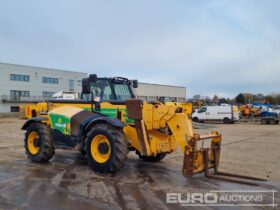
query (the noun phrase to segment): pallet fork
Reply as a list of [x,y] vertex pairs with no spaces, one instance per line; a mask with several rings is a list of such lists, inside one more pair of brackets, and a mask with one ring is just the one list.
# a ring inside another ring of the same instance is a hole
[[[221,135],[213,133],[210,135],[201,136],[196,134],[196,138],[190,140],[188,145],[185,149],[183,169],[182,171],[184,176],[188,178],[192,177],[194,174],[204,172],[205,177],[210,178],[218,179],[231,182],[250,185],[258,186],[258,183],[252,181],[268,181],[265,179],[243,175],[231,173],[224,172],[218,170],[220,153],[221,147]],[[201,148],[197,151],[197,141],[209,139],[212,138],[211,147],[209,148]],[[210,173],[210,169],[214,168],[214,173]],[[200,165],[199,169],[196,165]]]

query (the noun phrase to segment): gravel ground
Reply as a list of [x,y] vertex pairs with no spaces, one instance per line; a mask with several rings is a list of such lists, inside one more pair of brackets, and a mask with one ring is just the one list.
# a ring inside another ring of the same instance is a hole
[[[161,163],[146,163],[139,160],[135,154],[131,153],[125,166],[117,174],[100,174],[92,172],[88,167],[85,158],[75,151],[69,150],[57,150],[54,158],[48,164],[34,164],[28,161],[24,152],[23,143],[24,132],[19,129],[24,121],[11,118],[0,118],[0,209],[110,209],[187,209],[177,204],[166,204],[166,193],[171,192],[181,193],[185,195],[190,192],[208,192],[212,190],[277,190],[275,200],[279,207],[280,198],[279,194],[280,186],[280,125],[237,124],[231,125],[218,124],[198,130],[199,133],[205,133],[213,129],[219,131],[223,136],[222,150],[220,168],[225,171],[254,176],[268,179],[268,182],[257,182],[258,186],[251,186],[206,178],[201,174],[191,179],[187,179],[181,175],[182,155],[179,151],[169,155]],[[269,207],[230,207],[234,209],[265,209]],[[224,209],[224,207],[209,207],[201,206],[196,209]],[[266,196],[265,201],[269,200],[270,196]]]

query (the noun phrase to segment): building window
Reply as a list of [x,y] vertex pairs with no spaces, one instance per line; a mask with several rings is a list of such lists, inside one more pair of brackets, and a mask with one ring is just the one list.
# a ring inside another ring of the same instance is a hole
[[29,82],[29,76],[27,75],[22,75],[14,74],[10,74],[10,80],[15,81],[20,81]]
[[74,91],[74,80],[69,80],[69,91]]
[[30,96],[30,92],[28,91],[11,90],[10,93],[11,100],[20,100],[21,97],[28,97]]
[[54,92],[43,91],[42,94],[43,97],[46,98],[51,98],[53,95],[54,94],[56,93]]
[[11,110],[10,108],[11,112],[19,112],[19,106],[11,106],[11,108],[10,106]]
[[43,83],[58,84],[58,78],[43,77],[42,80]]
[[81,80],[77,80],[77,86],[81,86],[82,82]]

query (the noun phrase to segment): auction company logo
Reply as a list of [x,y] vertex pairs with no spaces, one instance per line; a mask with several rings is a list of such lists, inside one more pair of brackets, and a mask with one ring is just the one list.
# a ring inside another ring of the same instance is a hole
[[272,190],[246,190],[248,191],[242,190],[210,190],[212,191],[202,193],[202,192],[197,193],[189,192],[185,194],[179,193],[166,193],[166,203],[171,204],[179,204],[182,206],[233,206],[268,207],[276,207],[277,205],[275,202],[275,193],[278,191]]
[[60,128],[64,128],[65,130],[66,126],[66,123],[62,123],[62,119],[60,118],[59,118],[57,123],[55,123],[55,126]]

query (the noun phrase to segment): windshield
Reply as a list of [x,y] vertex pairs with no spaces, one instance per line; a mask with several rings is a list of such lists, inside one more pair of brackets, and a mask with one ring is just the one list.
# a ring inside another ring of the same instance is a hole
[[199,109],[198,112],[198,113],[202,113],[207,111],[207,107],[203,107]]
[[[120,82],[118,81],[114,82],[114,80],[103,79],[99,79],[91,84],[91,91],[93,94],[93,96],[96,100],[97,98],[101,101],[112,100],[124,101],[127,99],[133,98],[134,97],[131,91],[132,91],[129,84],[126,82]],[[110,82],[111,80],[111,84]]]

